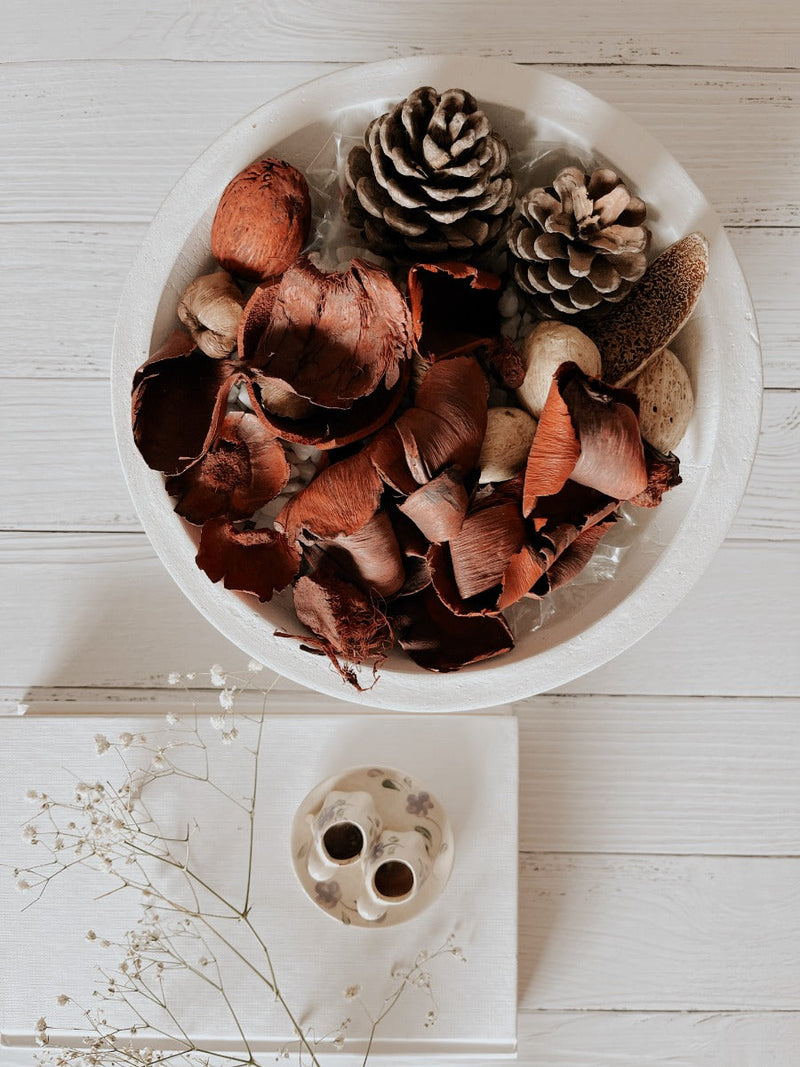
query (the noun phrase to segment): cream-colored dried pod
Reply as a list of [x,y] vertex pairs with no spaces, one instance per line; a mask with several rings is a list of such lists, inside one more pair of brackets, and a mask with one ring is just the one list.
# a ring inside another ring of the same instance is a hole
[[231,353],[236,344],[239,322],[246,299],[226,271],[222,270],[211,274],[198,277],[186,289],[178,305],[177,313],[180,320],[188,329],[196,344],[205,354],[214,358],[224,358]]
[[525,408],[536,418],[540,417],[555,372],[562,363],[569,361],[575,362],[590,377],[600,377],[601,357],[596,345],[577,327],[556,321],[545,321],[539,323],[524,339],[522,347],[522,357],[527,368],[524,381],[517,391],[517,396]]
[[259,377],[257,381],[262,402],[265,410],[278,416],[293,419],[300,419],[308,417],[313,412],[313,406],[308,399],[299,395],[281,380],[273,378]]
[[651,445],[665,453],[671,452],[678,444],[684,435],[693,411],[693,395],[689,376],[679,359],[668,349],[664,349],[653,357],[640,374],[626,387],[637,394],[640,402],[640,424],[642,435]]
[[513,477],[522,470],[526,463],[536,428],[536,421],[525,411],[518,408],[506,407],[495,407],[488,410],[486,431],[479,459],[479,483],[500,482],[505,481]]

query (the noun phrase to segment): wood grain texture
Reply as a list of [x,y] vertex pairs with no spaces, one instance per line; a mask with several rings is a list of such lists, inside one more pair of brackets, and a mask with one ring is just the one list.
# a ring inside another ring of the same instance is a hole
[[217,0],[199,5],[187,0],[141,3],[131,0],[109,7],[98,0],[82,0],[76,17],[67,17],[57,0],[40,0],[33,13],[24,0],[5,0],[1,60],[132,59],[251,60],[256,54],[272,61],[301,57],[327,61],[367,61],[434,51],[460,52],[508,57],[520,62],[574,62],[622,64],[742,65],[797,68],[800,51],[800,21],[796,8],[771,2],[758,6],[743,0],[709,0],[699,5],[683,0],[664,7],[616,2],[604,5],[600,16],[596,3],[584,0],[570,6],[569,17],[553,18],[553,10],[540,1],[510,0],[489,4],[475,0],[406,0],[381,3],[380,16],[371,0],[351,0],[346,5],[307,0],[266,0],[256,6],[246,0]]
[[686,1010],[797,1010],[800,1005],[800,932],[796,903],[800,887],[800,858],[554,856],[529,853],[520,859],[520,1000],[522,1008],[647,1009]]
[[[740,698],[705,698],[691,702],[671,697],[576,697],[544,695],[514,705],[519,722],[519,847],[522,852],[774,856],[800,855],[800,699]],[[23,703],[28,716],[113,716],[122,732],[133,717],[148,714],[159,720],[168,712],[184,718],[219,712],[219,689],[209,689],[208,664],[201,664],[196,680],[168,688],[114,689],[72,688],[0,689],[0,714],[15,716]],[[253,687],[235,698],[237,713],[257,714],[266,709],[271,716],[348,712],[368,717],[373,713],[302,691],[291,691],[269,670],[252,677],[239,655],[223,661],[231,685]]]
[[[30,379],[8,379],[0,393],[0,454],[6,457],[7,468],[0,511],[0,529],[59,531],[82,530],[115,531],[137,531],[141,528],[124,481],[111,426],[108,382],[97,379],[42,379],[34,384]],[[749,488],[730,535],[738,539],[800,539],[800,469],[795,461],[800,448],[800,391],[774,391],[765,393],[761,437]],[[34,404],[44,417],[31,418]]]
[[[6,175],[0,205],[0,221],[124,222],[149,220],[170,188],[196,156],[232,123],[278,93],[337,67],[319,64],[108,62],[97,63],[15,64],[0,68],[0,87],[4,102],[1,131]],[[574,66],[544,67],[587,88],[641,123],[677,157],[728,226],[796,226],[800,220],[800,158],[796,150],[796,117],[800,100],[800,71],[773,71]]]
[[[4,322],[7,341],[0,353],[0,378],[100,378],[108,376],[112,334],[122,288],[128,269],[147,229],[144,223],[95,224],[87,223],[64,224],[43,222],[3,226],[4,255],[0,264],[0,318]],[[797,298],[797,279],[800,275],[800,229],[752,227],[727,231],[752,294],[757,316],[764,362],[765,385],[769,388],[800,388],[800,309]]]
[[[203,670],[215,661],[241,661],[241,655],[200,616],[170,579],[142,534],[42,534],[0,533],[0,628],[7,636],[4,649],[4,685],[25,688],[44,685],[136,687],[158,684],[171,671]],[[797,655],[796,606],[785,590],[800,587],[800,542],[774,543],[767,552],[753,549],[751,543],[726,542],[697,586],[658,628],[612,662],[563,688],[564,693],[791,696],[800,693],[800,659]],[[768,637],[753,646],[760,627]],[[721,612],[727,620],[724,629],[719,623]]]

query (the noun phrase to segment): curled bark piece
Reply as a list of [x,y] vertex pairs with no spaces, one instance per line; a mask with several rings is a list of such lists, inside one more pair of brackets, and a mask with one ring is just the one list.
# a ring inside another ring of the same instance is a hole
[[456,535],[460,529],[468,507],[468,496],[463,482],[463,478],[457,470],[450,468],[410,494],[404,502],[399,505],[401,511],[413,521],[428,541],[438,543],[448,541]]
[[514,647],[514,641],[507,623],[502,616],[458,616],[448,610],[432,587],[428,587],[415,595],[394,601],[391,618],[400,645],[413,661],[425,669],[438,672],[451,672],[470,664],[491,658],[509,651]]
[[626,390],[617,390],[585,375],[575,363],[567,362],[557,370],[540,419],[527,462],[523,503],[524,514],[529,515],[538,497],[558,493],[568,478],[618,500],[629,499],[643,491],[648,481],[638,417],[638,399]]
[[561,553],[533,587],[532,591],[535,596],[543,596],[571,582],[584,568],[591,558],[599,542],[616,520],[614,515],[609,515],[595,524],[582,530]]
[[277,379],[317,406],[328,408],[349,408],[358,399],[373,393],[381,382],[388,391],[399,382],[401,364],[410,360],[413,348],[411,317],[405,300],[386,272],[356,259],[348,271],[324,274],[304,256],[285,271],[269,292],[257,291],[245,309],[240,327],[240,359],[266,377]]
[[664,493],[678,485],[683,481],[679,473],[679,459],[674,453],[662,453],[645,440],[644,449],[648,480],[644,491],[631,499],[632,504],[642,507],[654,507],[660,504]]
[[498,305],[501,280],[497,275],[464,263],[445,262],[436,264],[418,264],[409,269],[408,290],[415,341],[420,352],[429,363],[448,356],[467,353],[487,339],[496,337],[501,332]]
[[380,504],[384,484],[373,465],[368,451],[362,451],[353,456],[330,465],[303,489],[290,499],[276,518],[275,527],[286,533],[289,542],[293,544],[309,536],[324,540],[355,534],[374,516]]
[[257,596],[260,601],[269,601],[275,592],[281,590],[290,584],[297,574],[300,566],[300,555],[287,542],[285,537],[279,532],[268,529],[238,529],[226,518],[215,518],[205,523],[202,529],[199,548],[196,559],[197,564],[214,583],[223,580],[225,588],[243,591]]
[[666,347],[684,325],[694,309],[701,293],[709,269],[709,251],[707,238],[701,233],[692,233],[671,245],[649,266],[629,298],[595,323],[587,323],[586,329],[601,352],[604,379],[617,385],[624,385],[639,373],[656,354]]
[[301,577],[294,585],[294,606],[297,617],[322,643],[318,646],[329,655],[344,677],[348,677],[338,660],[345,659],[357,665],[373,660],[375,664],[382,662],[389,653],[394,642],[394,634],[387,618],[370,597],[356,586],[323,569],[309,576]]
[[559,493],[538,499],[536,506],[529,517],[528,524],[536,534],[531,541],[544,564],[545,569],[549,569],[557,558],[564,553],[583,530],[590,528],[603,521],[617,509],[619,501],[590,488],[569,480]]
[[477,362],[469,356],[456,356],[433,365],[418,389],[414,406],[402,414],[394,424],[402,440],[409,469],[417,484],[425,484],[447,467],[456,466],[468,471],[476,467],[486,429],[488,388],[486,377]]
[[211,445],[202,455],[179,474],[169,477],[166,482],[167,493],[179,499],[175,511],[190,522],[200,525],[209,519],[225,515],[230,519],[245,519],[278,495],[289,479],[289,467],[284,450],[256,415],[244,412],[232,412],[226,415]]
[[237,374],[237,367],[231,360],[211,358],[195,348],[191,336],[178,329],[135,373],[132,394],[132,425],[134,440],[147,465],[153,469],[169,474],[180,472],[203,452],[214,435],[218,424],[224,414],[229,390]]

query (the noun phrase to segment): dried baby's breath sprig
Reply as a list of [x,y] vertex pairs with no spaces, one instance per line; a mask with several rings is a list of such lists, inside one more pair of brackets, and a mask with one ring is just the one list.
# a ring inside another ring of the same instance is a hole
[[[215,664],[205,677],[219,692],[222,713],[205,719],[195,699],[191,716],[168,713],[165,724],[150,732],[94,735],[95,757],[118,762],[122,780],[76,778],[70,794],[61,800],[33,788],[25,796],[35,809],[22,828],[23,841],[37,849],[37,862],[13,870],[17,890],[32,895],[27,908],[77,865],[111,881],[111,888],[100,896],[125,891],[137,898],[140,919],[116,941],[89,928],[85,940],[105,954],[89,1007],[62,992],[55,999],[59,1008],[78,1013],[80,1038],[73,1048],[55,1044],[44,1015],[33,1026],[41,1067],[152,1067],[173,1061],[185,1067],[256,1067],[259,1063],[234,999],[243,965],[253,982],[253,996],[264,991],[284,1012],[295,1036],[284,1051],[309,1067],[321,1067],[317,1049],[322,1040],[336,1049],[343,1047],[352,1020],[348,1017],[322,1038],[296,1017],[283,995],[264,933],[253,911],[252,890],[259,759],[264,741],[268,689],[253,686],[254,666],[241,678]],[[166,782],[210,792],[230,807],[246,838],[245,859],[232,891],[217,883],[196,857],[193,843],[200,824],[192,818],[181,832],[166,833],[155,815],[157,797]],[[189,981],[208,990],[223,1009],[238,1039],[236,1051],[219,1052],[193,1037],[178,1005],[192,998],[176,997],[176,983]],[[431,990],[429,962],[453,950],[451,938],[432,954],[419,953],[412,966],[395,970],[396,987],[376,1014],[364,1006],[359,983],[348,985],[344,998],[359,1001],[370,1023],[365,1064],[379,1026],[408,987],[416,987],[432,1000],[424,1025],[431,1026],[437,1013]],[[227,790],[214,776],[214,746],[236,742],[246,796]],[[260,714],[238,713],[235,701],[249,689],[264,695]],[[193,672],[169,681],[196,697],[186,684],[198,676]],[[118,1023],[121,1009],[129,1015],[124,1027]],[[235,982],[229,968],[237,967]]]

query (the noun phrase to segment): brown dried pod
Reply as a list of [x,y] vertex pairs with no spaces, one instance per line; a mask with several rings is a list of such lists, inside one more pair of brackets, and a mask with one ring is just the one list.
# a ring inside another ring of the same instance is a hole
[[296,617],[322,642],[318,646],[329,655],[345,678],[352,680],[339,663],[339,657],[357,665],[370,660],[380,662],[387,656],[394,642],[394,634],[386,617],[371,598],[355,585],[339,577],[327,568],[322,568],[310,575],[302,577],[295,583],[293,592]]
[[419,263],[411,267],[408,276],[408,294],[415,342],[422,357],[430,363],[447,356],[465,354],[500,333],[500,317],[498,306],[501,278],[497,275],[460,262],[444,262],[436,264]]
[[232,274],[257,281],[279,275],[298,258],[308,238],[311,222],[311,203],[307,181],[300,171],[281,159],[264,158],[253,163],[232,179],[223,192],[212,224],[211,235],[211,251],[218,263]]
[[695,308],[708,273],[709,263],[709,246],[704,234],[694,232],[669,246],[648,268],[630,299],[597,322],[585,327],[600,351],[604,380],[616,385],[624,385],[643,370],[649,361],[665,348],[681,329]]

